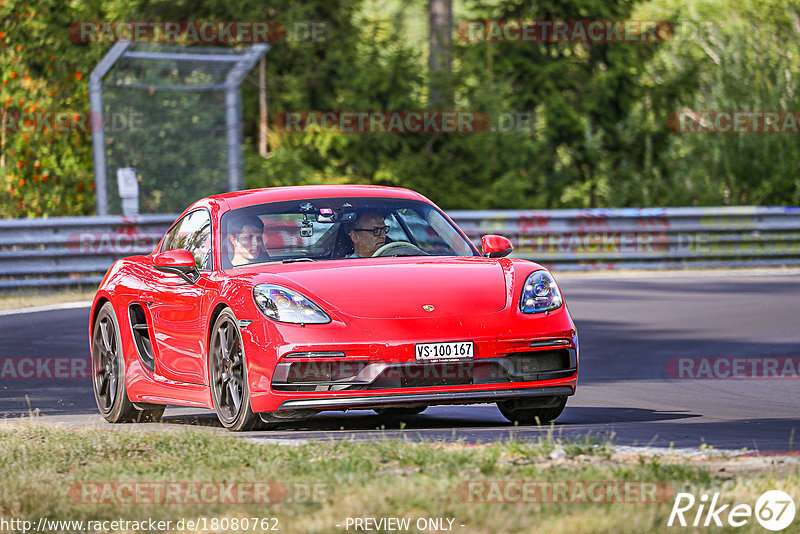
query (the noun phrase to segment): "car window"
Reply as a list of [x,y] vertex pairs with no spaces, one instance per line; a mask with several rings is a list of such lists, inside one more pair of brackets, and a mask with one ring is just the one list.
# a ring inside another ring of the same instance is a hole
[[386,225],[389,226],[389,230],[386,237],[391,241],[411,241],[403,226],[398,221],[396,213],[390,213],[385,219]]
[[326,253],[332,245],[332,238],[339,224],[319,223],[312,219],[308,221],[307,225],[311,230],[302,235],[300,231],[304,218],[302,214],[294,213],[285,213],[264,216],[260,217],[264,224],[264,244],[270,256],[279,257],[290,255],[296,250],[316,251],[322,254]]
[[[247,218],[256,226],[263,226],[263,244],[268,259],[263,261],[253,260],[250,264],[257,263],[304,260],[348,259],[363,257],[354,251],[353,232],[359,232],[361,244],[368,241],[393,246],[380,253],[404,255],[479,256],[477,250],[436,207],[426,202],[415,200],[369,197],[341,197],[337,198],[302,199],[249,206],[225,212],[221,220],[222,235],[229,235],[237,222]],[[372,237],[364,233],[367,229],[356,227],[363,215],[376,233]],[[381,234],[381,218],[386,229],[385,234]],[[226,269],[234,266],[224,263]]]
[[410,234],[414,243],[425,251],[431,254],[444,255],[456,253],[458,255],[467,255],[471,253],[470,247],[466,244],[461,236],[457,234],[449,223],[443,218],[439,212],[432,210],[427,210],[424,216],[416,210],[411,208],[403,208],[398,210],[396,215]]
[[208,211],[201,209],[187,214],[177,223],[173,227],[166,236],[162,250],[185,249],[194,255],[197,268],[201,270],[213,270],[211,223]]

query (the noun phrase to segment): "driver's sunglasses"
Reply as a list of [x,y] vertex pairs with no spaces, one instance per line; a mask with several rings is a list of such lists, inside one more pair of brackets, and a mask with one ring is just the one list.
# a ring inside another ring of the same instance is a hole
[[362,232],[372,232],[375,237],[380,237],[381,235],[385,235],[389,233],[390,227],[388,226],[384,226],[382,227],[376,227],[369,229],[361,229],[357,228],[353,231]]

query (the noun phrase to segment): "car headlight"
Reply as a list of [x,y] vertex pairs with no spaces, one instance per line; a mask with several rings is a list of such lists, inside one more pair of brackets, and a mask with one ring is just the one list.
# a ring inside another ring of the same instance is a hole
[[253,294],[255,302],[260,309],[268,318],[282,322],[301,324],[322,324],[331,322],[330,318],[320,307],[304,296],[299,293],[286,288],[270,284],[260,284],[254,287]]
[[555,281],[551,274],[545,270],[536,271],[529,275],[525,282],[521,296],[519,306],[520,310],[524,313],[536,313],[543,312],[559,308],[562,304],[563,300]]

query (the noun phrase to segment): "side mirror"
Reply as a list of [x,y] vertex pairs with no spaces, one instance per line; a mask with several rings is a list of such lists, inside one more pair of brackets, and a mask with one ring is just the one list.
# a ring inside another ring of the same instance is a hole
[[485,255],[491,258],[504,257],[510,254],[513,250],[513,246],[510,240],[500,235],[484,235],[481,239],[482,251]]
[[155,268],[160,271],[167,272],[179,275],[189,283],[194,283],[199,279],[200,275],[195,263],[195,259],[193,254],[187,250],[183,249],[173,249],[156,254],[153,259]]

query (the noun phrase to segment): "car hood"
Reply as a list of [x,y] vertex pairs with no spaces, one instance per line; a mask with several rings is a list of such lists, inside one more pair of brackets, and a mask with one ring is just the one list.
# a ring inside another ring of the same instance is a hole
[[506,281],[503,268],[497,260],[478,258],[412,258],[355,259],[311,264],[293,264],[291,272],[282,269],[273,276],[257,281],[281,284],[280,279],[286,279],[287,286],[296,288],[320,304],[353,316],[376,318],[411,318],[493,313],[500,311],[505,307],[507,295]]

